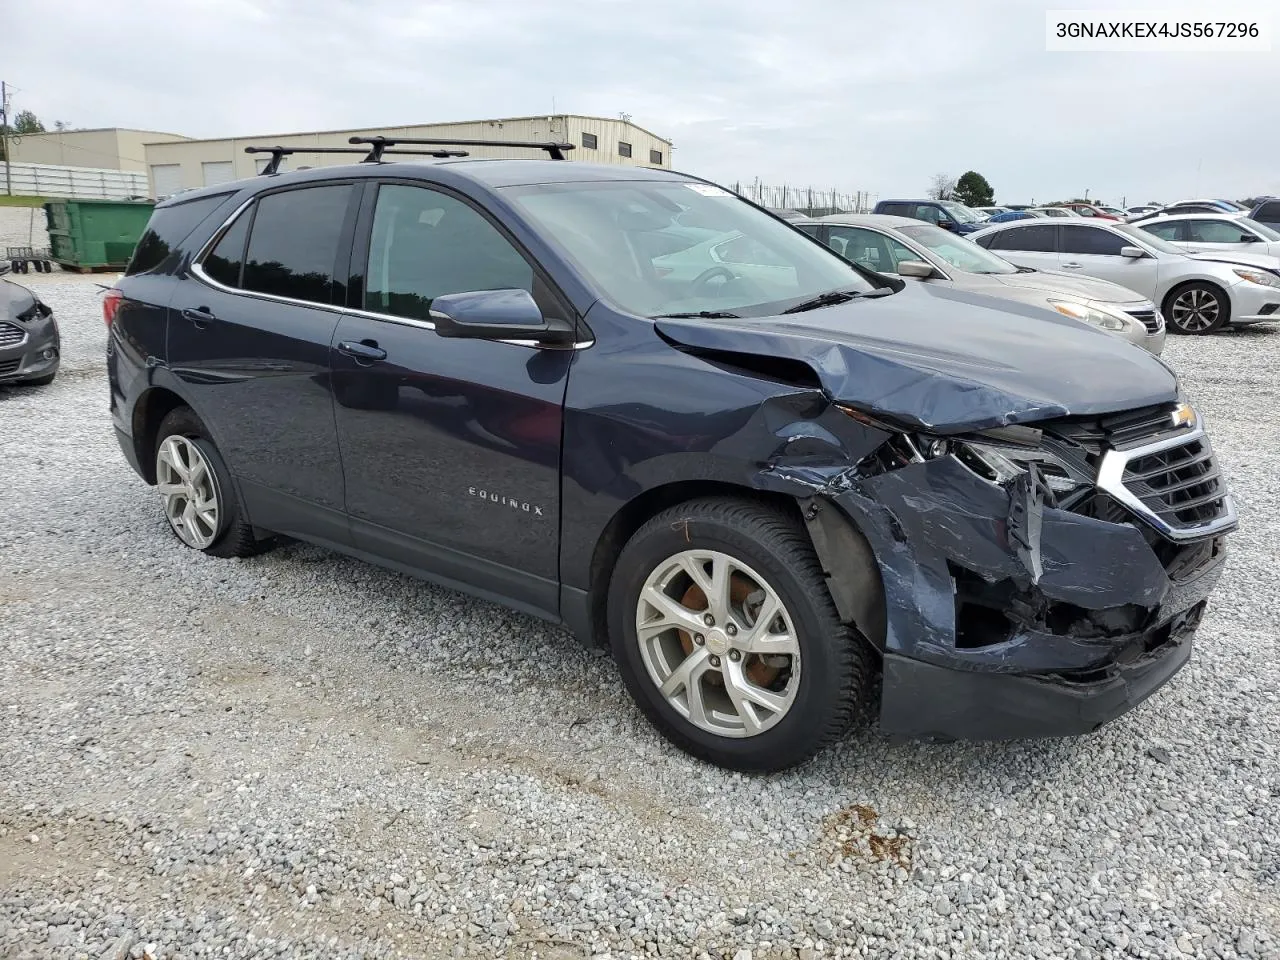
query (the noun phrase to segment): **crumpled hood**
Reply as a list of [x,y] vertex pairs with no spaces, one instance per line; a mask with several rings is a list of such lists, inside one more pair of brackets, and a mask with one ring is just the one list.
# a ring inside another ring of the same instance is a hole
[[1035,270],[1031,272],[1011,274],[991,274],[981,275],[983,280],[992,281],[1002,287],[1033,293],[1041,293],[1047,296],[1067,296],[1083,300],[1105,303],[1129,303],[1145,299],[1131,290],[1111,282],[1090,277],[1064,274],[1059,272]]
[[719,357],[732,364],[733,354],[783,358],[808,364],[832,399],[903,427],[951,434],[1071,415],[1094,415],[1175,401],[1178,381],[1170,369],[1148,352],[1111,335],[1048,310],[942,285],[908,284],[896,294],[779,317],[739,319],[657,319],[654,324],[662,337],[695,353]]
[[1275,273],[1280,267],[1280,259],[1264,254],[1240,253],[1225,251],[1218,252],[1187,252],[1187,256],[1195,260],[1225,263],[1264,269]]

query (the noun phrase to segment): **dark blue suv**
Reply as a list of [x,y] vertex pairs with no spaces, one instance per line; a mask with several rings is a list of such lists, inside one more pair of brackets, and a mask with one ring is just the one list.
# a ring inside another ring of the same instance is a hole
[[156,492],[180,541],[215,557],[246,557],[281,536],[298,538],[485,597],[563,624],[585,644],[610,648],[638,705],[675,744],[712,762],[747,770],[774,770],[799,762],[839,735],[869,702],[881,671],[880,725],[886,732],[944,738],[1007,738],[1089,732],[1139,702],[1179,670],[1221,565],[1235,513],[1201,426],[1170,371],[1146,352],[1063,316],[938,285],[909,284],[859,268],[762,209],[713,184],[671,171],[538,160],[378,161],[268,175],[185,194],[158,205],[126,275],[106,297],[111,412],[123,455]]

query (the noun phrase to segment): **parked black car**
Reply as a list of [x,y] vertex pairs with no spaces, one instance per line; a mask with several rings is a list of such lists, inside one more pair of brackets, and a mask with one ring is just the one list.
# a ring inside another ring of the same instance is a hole
[[161,495],[170,525],[184,543],[218,557],[246,556],[282,533],[456,587],[566,625],[584,644],[609,646],[639,707],[676,744],[700,757],[743,770],[774,770],[799,762],[841,734],[871,695],[874,672],[884,672],[879,724],[887,732],[938,737],[1011,738],[1088,732],[1140,702],[1184,665],[1236,516],[1203,430],[1169,369],[1143,350],[1050,311],[866,272],[752,204],[706,181],[664,170],[530,160],[463,160],[326,167],[205,188],[158,205],[131,265],[106,300],[111,412],[124,457]]
[[0,279],[0,384],[46,385],[55,379],[60,361],[60,334],[51,308],[40,300],[31,290],[10,280]]
[[1247,216],[1252,219],[1275,229],[1280,229],[1280,198],[1262,198],[1255,206]]

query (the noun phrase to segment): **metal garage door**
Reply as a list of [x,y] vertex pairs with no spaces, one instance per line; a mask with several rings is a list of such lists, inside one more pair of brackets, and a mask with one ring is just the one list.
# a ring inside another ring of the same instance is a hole
[[235,179],[233,161],[218,161],[216,162],[202,162],[203,185],[210,186],[229,182]]
[[174,163],[172,164],[152,164],[150,168],[153,190],[153,196],[158,199],[173,195],[183,188],[181,164]]

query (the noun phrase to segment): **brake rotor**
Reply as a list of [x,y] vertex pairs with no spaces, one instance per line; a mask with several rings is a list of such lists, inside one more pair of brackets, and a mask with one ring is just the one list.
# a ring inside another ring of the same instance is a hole
[[[752,683],[766,689],[770,688],[782,672],[783,666],[773,666],[755,654],[748,654],[743,663],[743,672]],[[758,612],[759,602],[751,605],[750,600],[755,590],[751,581],[743,574],[733,573],[730,580],[730,605],[750,614],[752,607]],[[690,610],[706,610],[709,606],[706,594],[693,582],[678,601]],[[686,656],[692,653],[695,645],[691,634],[683,630],[677,630],[680,642]],[[723,676],[718,672],[708,672],[707,679],[713,685],[723,686]],[[781,658],[773,657],[775,661]]]

